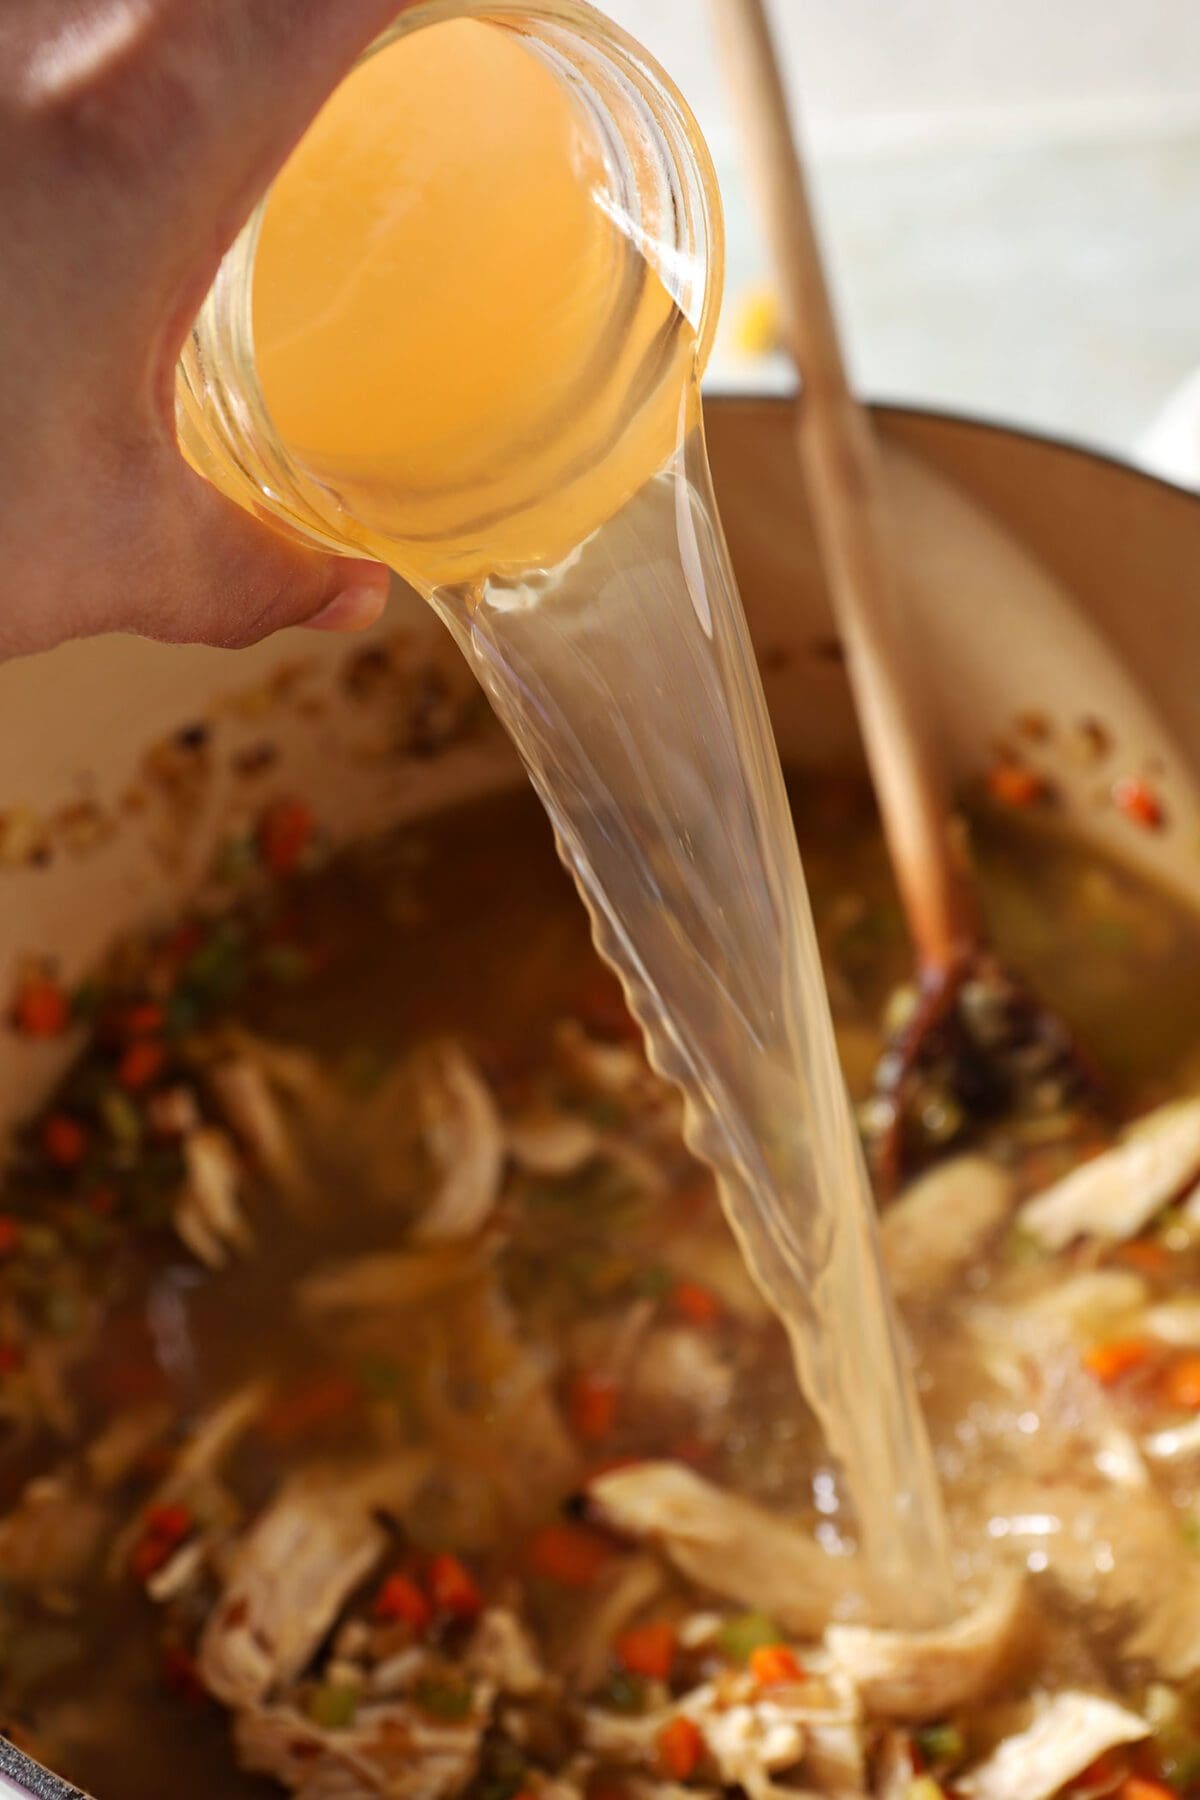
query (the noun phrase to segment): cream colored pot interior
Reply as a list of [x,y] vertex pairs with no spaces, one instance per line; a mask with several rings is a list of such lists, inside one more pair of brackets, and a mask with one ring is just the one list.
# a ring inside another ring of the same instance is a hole
[[[333,839],[346,839],[522,777],[435,617],[404,590],[371,640],[293,633],[239,655],[114,638],[0,668],[0,981],[11,985],[25,959],[51,957],[76,980],[117,932],[178,904],[196,884],[225,833],[244,828],[276,797],[304,795]],[[957,783],[979,780],[1005,745],[1046,775],[1071,823],[1200,900],[1200,708],[1194,694],[1200,662],[1200,503],[1110,462],[1012,433],[925,414],[883,412],[914,623],[929,672],[929,695]],[[860,760],[852,708],[816,561],[783,403],[719,399],[706,413],[717,489],[785,761],[827,768]],[[0,1032],[0,1124],[26,1109],[69,1051],[29,1045]],[[1124,774],[1150,776],[1163,798],[1168,824],[1159,832],[1136,831],[1109,803],[1112,781]]]

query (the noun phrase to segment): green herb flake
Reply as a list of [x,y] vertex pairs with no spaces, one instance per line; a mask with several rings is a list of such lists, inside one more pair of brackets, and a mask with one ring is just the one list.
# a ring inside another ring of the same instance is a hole
[[936,1723],[918,1730],[914,1740],[924,1763],[932,1767],[944,1768],[956,1765],[962,1761],[967,1751],[962,1732],[954,1725],[947,1723]]
[[474,1697],[471,1689],[460,1684],[429,1678],[418,1681],[413,1691],[416,1704],[431,1716],[447,1722],[461,1722],[470,1717],[474,1704]]
[[307,952],[297,946],[282,944],[266,946],[259,954],[258,967],[266,977],[279,985],[288,986],[298,985],[307,979],[312,971],[312,962]]
[[599,1703],[608,1709],[627,1716],[641,1715],[647,1709],[648,1687],[644,1678],[636,1674],[621,1670],[613,1672],[597,1696]]
[[634,1290],[638,1295],[653,1299],[662,1299],[676,1286],[676,1278],[672,1270],[661,1264],[654,1264],[639,1271],[634,1282]]
[[337,1730],[349,1728],[354,1722],[358,1708],[360,1696],[357,1688],[345,1684],[325,1683],[315,1689],[308,1698],[307,1713],[312,1722],[323,1730]]
[[109,1136],[115,1144],[124,1149],[134,1149],[139,1145],[142,1134],[142,1121],[134,1102],[118,1088],[109,1088],[101,1095],[99,1106],[101,1117]]
[[784,1635],[776,1622],[764,1613],[755,1611],[743,1614],[726,1621],[717,1634],[717,1643],[722,1652],[731,1660],[743,1664],[748,1663],[753,1651],[759,1648],[780,1643]]

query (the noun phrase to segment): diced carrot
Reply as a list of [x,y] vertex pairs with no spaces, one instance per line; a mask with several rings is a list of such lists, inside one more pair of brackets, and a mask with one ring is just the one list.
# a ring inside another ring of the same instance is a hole
[[713,1462],[715,1453],[714,1446],[694,1434],[676,1440],[670,1447],[670,1459],[676,1461],[683,1462],[697,1469],[703,1469]]
[[11,1016],[14,1027],[25,1036],[37,1038],[50,1038],[62,1035],[70,1026],[71,1012],[68,995],[59,983],[46,975],[28,977],[20,986],[15,997]]
[[311,809],[301,801],[284,799],[268,807],[259,820],[257,835],[258,848],[264,864],[273,874],[288,875],[298,866],[314,835],[315,821]]
[[167,1061],[167,1047],[159,1040],[147,1038],[138,1038],[128,1045],[118,1061],[117,1078],[120,1085],[128,1091],[136,1092],[150,1085],[162,1073]]
[[11,1214],[0,1214],[0,1258],[9,1256],[16,1250],[21,1238],[21,1222]]
[[1188,1410],[1200,1410],[1200,1355],[1192,1354],[1178,1359],[1164,1373],[1161,1386],[1162,1396],[1169,1405]]
[[585,1372],[577,1375],[571,1382],[568,1393],[568,1411],[571,1424],[576,1434],[586,1442],[598,1442],[611,1435],[616,1421],[617,1405],[617,1392],[615,1384],[608,1377]]
[[1115,782],[1112,791],[1113,804],[1129,821],[1144,829],[1157,830],[1164,823],[1164,811],[1161,800],[1150,784],[1143,779],[1135,777],[1123,777]]
[[156,1002],[141,1002],[130,1006],[124,1015],[123,1026],[125,1035],[132,1038],[157,1036],[165,1029],[167,1015],[164,1007]]
[[173,1547],[170,1543],[151,1534],[147,1534],[138,1540],[131,1551],[129,1561],[130,1571],[137,1581],[146,1582],[170,1561]]
[[442,1553],[432,1557],[427,1576],[429,1592],[434,1605],[439,1612],[462,1618],[474,1618],[483,1608],[483,1597],[474,1579],[459,1558],[449,1553]]
[[1177,1791],[1158,1779],[1138,1774],[1129,1774],[1122,1782],[1116,1793],[1116,1800],[1178,1800]]
[[281,1446],[340,1419],[357,1405],[363,1395],[360,1385],[349,1377],[335,1374],[313,1380],[304,1385],[281,1394],[264,1414],[261,1421],[262,1433],[272,1442]]
[[583,1588],[592,1585],[611,1558],[611,1547],[606,1539],[582,1525],[563,1523],[542,1527],[530,1537],[527,1551],[528,1563],[533,1573],[566,1587]]
[[722,1313],[721,1303],[711,1291],[700,1285],[689,1281],[679,1281],[671,1291],[671,1302],[675,1311],[690,1323],[700,1326],[712,1324],[720,1318]]
[[657,1734],[656,1743],[659,1764],[664,1774],[675,1781],[685,1781],[696,1771],[704,1754],[705,1744],[700,1730],[691,1719],[681,1715],[668,1721]]
[[1123,1750],[1110,1750],[1102,1753],[1084,1768],[1070,1784],[1071,1788],[1096,1789],[1107,1787],[1114,1789],[1127,1773],[1127,1758]]
[[53,1113],[45,1120],[42,1130],[42,1147],[47,1158],[58,1167],[68,1169],[77,1167],[83,1160],[87,1147],[87,1135],[83,1126],[75,1119],[64,1113]]
[[992,798],[1006,806],[1019,809],[1031,807],[1045,798],[1048,790],[1045,781],[1034,771],[1011,759],[1003,758],[992,766],[987,777],[987,786]]
[[807,1679],[791,1648],[784,1644],[759,1645],[752,1650],[749,1660],[750,1673],[758,1685],[766,1687],[800,1682]]
[[24,1366],[25,1360],[24,1352],[20,1346],[12,1343],[0,1343],[0,1375],[6,1375],[19,1372]]
[[1139,1272],[1152,1276],[1164,1274],[1173,1266],[1171,1254],[1163,1245],[1147,1239],[1135,1239],[1120,1246],[1116,1253],[1117,1260]]
[[151,1506],[144,1515],[144,1526],[147,1533],[162,1540],[172,1547],[183,1541],[193,1528],[194,1518],[190,1508],[181,1502]]
[[378,1592],[372,1606],[373,1615],[379,1622],[397,1622],[406,1624],[419,1634],[427,1628],[433,1618],[433,1605],[416,1583],[400,1572],[387,1578]]
[[1144,1339],[1115,1339],[1095,1346],[1083,1356],[1083,1367],[1104,1386],[1112,1385],[1128,1374],[1144,1366],[1151,1354],[1151,1347]]
[[675,1627],[666,1621],[654,1621],[628,1630],[619,1637],[615,1647],[617,1659],[627,1671],[664,1682],[670,1678],[675,1659],[678,1639]]

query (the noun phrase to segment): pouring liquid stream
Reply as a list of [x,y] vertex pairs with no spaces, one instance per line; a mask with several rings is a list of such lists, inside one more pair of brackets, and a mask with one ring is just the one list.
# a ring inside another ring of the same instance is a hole
[[[363,65],[329,105],[271,192],[255,263],[254,333],[261,392],[279,430],[329,496],[329,531],[388,562],[431,600],[469,659],[526,765],[590,914],[598,946],[620,974],[656,1066],[683,1090],[689,1142],[717,1171],[725,1211],[750,1268],[788,1332],[800,1382],[844,1476],[877,1609],[897,1623],[920,1627],[953,1614],[950,1557],[932,1456],[879,1256],[869,1185],[838,1061],[808,898],[757,668],[714,505],[703,439],[695,338],[630,222],[613,202],[606,144],[548,67],[508,32],[473,20],[425,29]],[[381,143],[381,118],[404,123]]]

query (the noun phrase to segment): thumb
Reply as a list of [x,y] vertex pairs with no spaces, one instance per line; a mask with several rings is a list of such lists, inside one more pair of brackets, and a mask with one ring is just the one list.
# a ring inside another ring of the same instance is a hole
[[[254,643],[282,628],[299,625],[328,630],[357,631],[374,624],[385,608],[389,582],[388,570],[377,562],[315,552],[243,510],[179,460],[169,479],[171,490],[154,506],[154,544],[142,543],[140,559],[148,577],[127,628],[163,641],[240,648]],[[162,571],[168,571],[170,587],[164,592]]]

